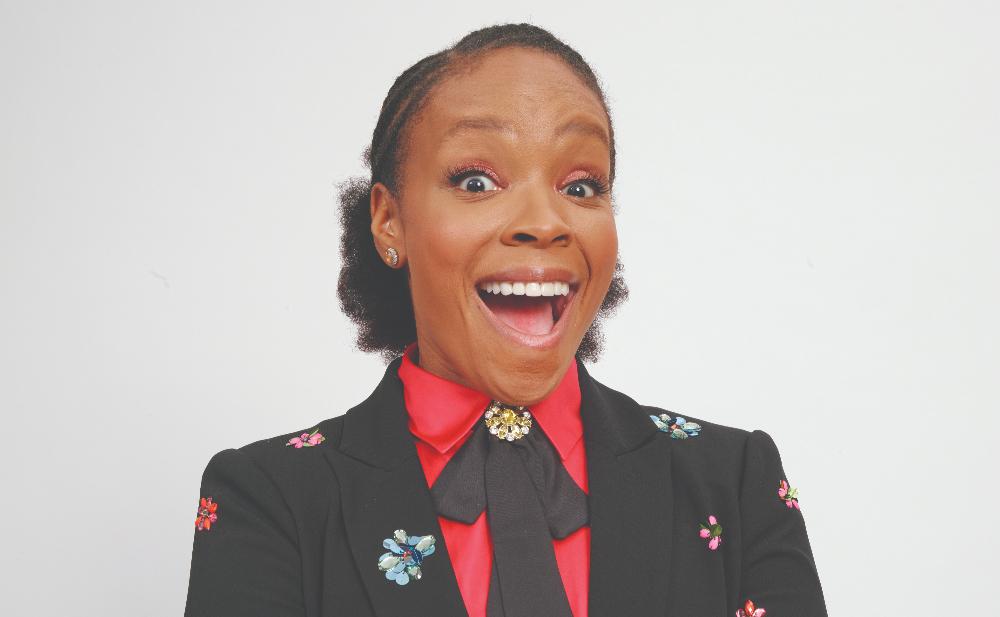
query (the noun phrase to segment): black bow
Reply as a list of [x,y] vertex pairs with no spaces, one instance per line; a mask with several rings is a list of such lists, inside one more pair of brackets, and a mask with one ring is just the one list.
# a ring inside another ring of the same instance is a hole
[[487,610],[488,617],[572,616],[556,562],[551,539],[566,537],[589,522],[587,496],[571,478],[560,460],[554,447],[536,424],[527,433],[510,442],[490,434],[485,422],[481,421],[461,449],[453,455],[431,488],[431,494],[438,514],[471,525],[485,509],[494,549],[494,556]]

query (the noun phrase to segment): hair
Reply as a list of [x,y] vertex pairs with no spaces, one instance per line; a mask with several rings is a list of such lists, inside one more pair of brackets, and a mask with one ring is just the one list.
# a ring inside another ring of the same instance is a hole
[[[338,284],[341,309],[358,328],[356,343],[359,350],[380,354],[387,362],[400,355],[408,344],[416,339],[416,326],[408,279],[408,268],[387,268],[378,253],[371,230],[370,195],[375,182],[382,182],[395,197],[401,194],[401,168],[407,152],[407,130],[428,99],[428,94],[447,76],[472,67],[475,62],[490,51],[513,47],[537,49],[561,58],[600,99],[607,117],[610,134],[610,160],[609,181],[613,184],[615,172],[615,150],[614,133],[606,97],[597,76],[579,53],[546,30],[531,24],[521,23],[489,26],[469,33],[451,47],[423,58],[398,76],[385,97],[370,145],[365,148],[362,159],[371,173],[369,178],[352,178],[339,185],[342,263]],[[611,283],[596,316],[575,353],[580,360],[596,361],[602,351],[604,340],[600,322],[629,297],[622,264],[618,258]]]

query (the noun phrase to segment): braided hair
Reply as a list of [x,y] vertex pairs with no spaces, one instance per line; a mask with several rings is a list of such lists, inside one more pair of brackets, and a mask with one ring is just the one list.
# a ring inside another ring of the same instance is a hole
[[[341,309],[358,328],[356,343],[359,350],[380,354],[387,362],[401,354],[406,346],[416,339],[416,325],[408,281],[408,268],[386,268],[376,249],[371,231],[370,196],[373,185],[381,181],[395,197],[400,195],[401,167],[407,152],[407,131],[411,121],[421,110],[428,99],[428,93],[446,76],[471,67],[475,61],[490,51],[511,47],[538,49],[561,58],[600,99],[606,113],[610,134],[610,181],[613,185],[615,170],[614,134],[606,99],[598,78],[580,54],[546,30],[530,24],[521,23],[489,26],[469,33],[452,46],[422,59],[399,75],[385,97],[370,145],[363,151],[363,161],[371,172],[370,178],[352,178],[339,185],[340,219],[342,230],[340,249],[342,262],[337,288]],[[604,343],[599,321],[611,314],[629,295],[618,259],[610,286],[594,321],[581,341],[576,354],[581,360],[596,361]]]

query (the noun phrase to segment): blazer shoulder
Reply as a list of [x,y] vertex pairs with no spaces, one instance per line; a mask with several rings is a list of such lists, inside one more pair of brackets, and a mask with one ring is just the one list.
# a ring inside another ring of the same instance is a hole
[[339,495],[337,490],[316,490],[320,487],[335,488],[340,484],[323,454],[327,448],[332,447],[340,440],[342,416],[324,420],[313,426],[283,434],[261,439],[239,447],[224,449],[213,456],[206,467],[205,476],[209,476],[220,467],[225,467],[228,475],[235,481],[243,481],[253,478],[259,478],[275,489],[289,505],[312,502],[324,495]]
[[679,467],[693,474],[711,470],[732,481],[742,478],[747,467],[762,455],[771,458],[778,457],[777,448],[770,436],[763,430],[734,427],[658,406],[650,405],[640,405],[648,415],[659,417],[664,413],[674,423],[681,427],[697,426],[697,434],[690,427],[686,433],[688,438],[677,439],[672,448],[672,456]]
[[289,459],[283,453],[287,451],[298,450],[300,454],[321,452],[323,446],[336,445],[342,437],[343,415],[323,420],[309,427],[261,439],[242,446],[237,449],[264,466],[286,460],[309,460],[316,457],[306,458]]
[[596,379],[588,374],[588,380],[596,386],[599,393],[613,406],[627,411],[629,415],[636,413],[642,416],[634,421],[641,422],[648,422],[651,429],[657,428],[673,437],[671,427],[688,428],[677,433],[676,439],[690,442],[690,448],[677,449],[697,453],[695,456],[716,458],[737,453],[741,456],[752,435],[763,431],[755,431],[714,422],[679,411],[655,405],[641,403],[631,396]]
[[751,435],[755,431],[714,422],[700,417],[654,405],[639,404],[648,415],[658,417],[665,414],[673,421],[680,423],[682,427],[693,423],[699,427],[698,434],[699,439],[704,436],[711,438],[702,440],[701,443],[710,444],[714,446],[730,448],[738,446],[743,447]]

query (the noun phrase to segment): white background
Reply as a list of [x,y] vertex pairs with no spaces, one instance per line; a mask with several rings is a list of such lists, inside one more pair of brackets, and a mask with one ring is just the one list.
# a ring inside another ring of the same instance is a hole
[[201,470],[215,451],[317,424],[359,402],[382,376],[382,362],[352,349],[353,329],[339,312],[335,288],[339,265],[335,184],[364,171],[360,158],[391,80],[411,64],[485,24],[525,20],[550,29],[587,57],[607,87],[618,140],[617,218],[631,299],[608,325],[608,346],[593,375],[642,402],[774,436],[801,501],[831,615],[970,615],[995,610],[996,470],[1000,252],[998,9],[992,2],[930,1],[571,3],[407,3],[61,2],[3,0],[0,11],[0,380],[4,615],[178,615],[183,611]]

